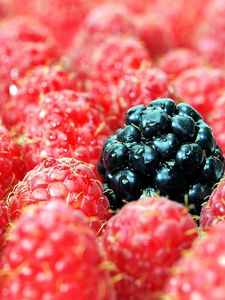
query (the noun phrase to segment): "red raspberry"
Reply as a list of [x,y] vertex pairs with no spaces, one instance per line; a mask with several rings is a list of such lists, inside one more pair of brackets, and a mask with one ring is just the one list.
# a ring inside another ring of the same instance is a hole
[[216,140],[222,151],[225,158],[225,123],[224,114],[225,100],[225,96],[221,96],[217,101],[209,115],[208,120],[208,122],[212,129],[215,136]]
[[22,182],[18,184],[9,200],[9,205],[11,218],[14,219],[19,215],[22,208],[28,205],[43,201],[60,200],[65,202],[70,205],[73,209],[77,209],[82,210],[84,214],[88,217],[91,226],[97,231],[98,231],[104,222],[108,219],[110,215],[108,211],[109,207],[109,203],[107,199],[103,194],[101,185],[94,173],[94,169],[92,165],[89,165],[72,158],[64,158],[60,159],[48,158],[29,172],[27,173]]
[[17,125],[18,127],[25,119],[27,114],[29,114],[38,103],[41,95],[45,94],[51,91],[59,91],[63,89],[70,89],[77,90],[81,89],[81,85],[74,74],[69,73],[61,67],[57,65],[50,66],[45,65],[39,66],[33,69],[29,72],[23,77],[10,86],[10,97],[4,105],[1,113],[3,121],[7,128],[11,128]]
[[84,76],[88,77],[91,67],[91,61],[92,57],[95,53],[96,49],[98,49],[100,43],[104,42],[105,39],[111,36],[123,35],[132,36],[137,35],[131,13],[127,10],[125,6],[118,4],[105,3],[98,6],[88,14],[84,20],[80,29],[75,36],[72,47],[69,52],[70,61],[72,68],[80,73]]
[[10,94],[11,87],[18,79],[26,74],[30,70],[34,67],[39,65],[50,64],[58,59],[58,55],[57,51],[53,45],[46,42],[22,42],[18,41],[2,44],[0,46],[0,77],[1,75],[0,91],[2,96],[0,100],[0,105],[6,102]]
[[204,11],[204,21],[203,25],[205,28],[201,30],[206,31],[212,35],[216,34],[216,38],[222,38],[224,41],[225,27],[225,21],[224,17],[225,13],[225,2],[222,0],[214,0],[212,1],[208,1],[205,6]]
[[126,7],[120,4],[104,3],[91,10],[83,22],[81,29],[78,35],[81,39],[82,36],[82,44],[85,46],[86,43],[91,40],[99,41],[103,42],[106,37],[118,35],[135,35],[136,30],[132,19],[132,15]]
[[212,69],[204,67],[199,67],[184,71],[178,76],[174,82],[174,87],[178,97],[191,105],[202,114],[203,117],[207,120],[210,112],[214,106],[216,100],[221,94],[225,87],[225,76],[223,71],[218,69]]
[[225,22],[224,18],[225,10],[225,4],[223,0],[214,0],[212,1],[206,1],[202,13],[204,17],[201,25],[198,29],[195,39],[194,44],[195,48],[199,51],[201,55],[205,57],[208,61],[208,62],[216,67],[221,68],[225,66],[225,52],[223,48],[225,41]]
[[218,68],[225,66],[225,52],[223,46],[224,48],[224,39],[219,38],[217,35],[212,35],[206,34],[199,37],[198,37],[197,41],[195,45],[195,48],[200,54],[202,56],[212,65]]
[[184,47],[189,46],[192,42],[193,38],[193,34],[198,26],[201,20],[202,16],[202,8],[205,4],[207,0],[201,0],[197,1],[193,0],[185,1],[187,0],[155,0],[150,6],[149,11],[165,26],[170,34],[170,37],[174,46],[177,47]]
[[175,48],[167,53],[161,57],[157,65],[173,79],[178,76],[182,72],[191,68],[197,67],[203,64],[203,60],[195,51],[188,48]]
[[87,94],[74,92],[70,90],[63,90],[59,92],[51,92],[41,97],[39,105],[27,116],[24,128],[24,134],[21,138],[25,141],[25,163],[28,170],[31,169],[40,162],[43,158],[50,157],[73,157],[89,163],[97,164],[101,149],[108,136],[112,133],[105,121],[104,116],[95,106],[91,97]]
[[14,4],[16,8],[17,12],[33,16],[51,29],[54,35],[62,48],[65,48],[70,45],[73,36],[83,20],[89,10],[96,6],[97,3],[102,1],[100,0],[89,0],[85,1],[77,0],[47,0],[30,0],[28,6],[26,0],[21,1],[13,0]]
[[36,20],[31,19],[33,18],[17,16],[5,19],[1,24],[0,33],[0,41],[2,44],[6,43],[8,44],[14,42],[44,42],[49,41],[53,42],[53,39],[51,31],[45,26],[41,23]]
[[124,76],[129,70],[139,69],[141,65],[145,64],[150,64],[150,58],[144,46],[141,41],[133,37],[124,37],[116,36],[114,37],[109,37],[101,44],[99,46],[94,54],[92,59],[93,67],[91,74],[91,77],[93,81],[93,89],[95,89],[95,81],[99,82],[103,85],[108,84],[117,83],[120,78]]
[[215,190],[214,190],[209,199],[203,207],[201,212],[200,221],[200,226],[205,230],[206,230],[213,224],[223,221],[225,218],[225,201],[224,203],[225,195],[225,180],[222,180]]
[[40,299],[51,299],[64,300],[68,299],[81,300],[115,300],[114,294],[110,286],[108,272],[101,267],[103,263],[97,247],[95,235],[87,226],[85,218],[80,212],[72,211],[63,203],[56,201],[52,201],[44,206],[35,206],[25,212],[21,217],[11,233],[10,239],[3,252],[1,273],[0,276],[0,295],[2,300],[12,300],[25,299],[29,300]]
[[151,57],[156,58],[160,55],[166,52],[170,49],[172,48],[173,44],[171,37],[170,29],[168,28],[167,24],[163,23],[158,17],[150,12],[148,12],[143,15],[140,15],[140,16],[137,21],[137,26],[140,38],[144,43],[151,56]]
[[223,300],[225,294],[224,279],[225,265],[224,261],[225,243],[224,235],[225,229],[225,223],[221,223],[214,227],[206,237],[201,240],[197,240],[191,251],[182,258],[175,267],[172,276],[170,277],[165,289],[167,293],[165,299],[172,300],[192,300],[196,299],[207,300],[211,299],[218,300]]
[[[149,56],[141,41],[133,37],[126,37],[116,36],[111,38],[107,38],[105,42],[101,44],[95,52],[91,60],[92,70],[88,83],[87,87],[92,93],[99,104],[102,105],[103,103],[103,110],[108,109],[104,106],[107,106],[109,101],[113,101],[112,95],[114,95],[118,84],[120,79],[124,77],[128,73],[151,64]],[[117,110],[117,105],[113,104],[116,107],[107,112],[107,116],[114,118],[117,117],[117,113],[114,112]]]
[[4,235],[9,223],[9,218],[8,209],[5,203],[6,202],[0,201],[0,254],[2,249],[5,245],[6,241],[5,242],[5,237]]
[[22,179],[25,174],[25,169],[21,147],[17,144],[14,143],[8,131],[4,126],[0,125],[0,201],[6,197],[7,195],[13,188],[18,181]]
[[106,115],[111,116],[110,120],[110,124],[113,129],[117,129],[123,125],[124,121],[124,116],[127,110],[132,107],[141,104],[147,105],[153,100],[160,98],[166,98],[171,96],[169,84],[167,76],[164,72],[159,69],[155,68],[151,69],[148,68],[144,69],[135,70],[126,74],[119,82],[117,87],[115,90],[115,95],[102,98],[102,102],[100,103],[103,107]]
[[118,295],[118,299],[124,299],[128,300],[133,299],[139,300],[150,299],[154,299],[155,294],[161,290],[166,279],[169,273],[169,270],[172,265],[180,256],[182,251],[190,247],[193,241],[197,236],[197,228],[191,216],[187,211],[185,207],[177,203],[161,197],[155,197],[129,203],[122,208],[119,213],[112,218],[106,226],[102,242],[107,259],[114,265],[114,271],[120,280],[115,285]]

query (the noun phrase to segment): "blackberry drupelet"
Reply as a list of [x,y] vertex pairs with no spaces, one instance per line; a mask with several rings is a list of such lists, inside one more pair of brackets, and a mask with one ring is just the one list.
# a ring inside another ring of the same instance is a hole
[[111,208],[116,209],[121,207],[128,201],[136,200],[144,195],[150,196],[157,194],[168,197],[173,200],[190,205],[191,213],[199,215],[203,203],[213,190],[214,184],[220,180],[223,175],[224,169],[224,160],[220,149],[216,144],[211,128],[203,121],[201,115],[188,104],[184,103],[176,104],[172,99],[158,99],[150,103],[149,106],[139,105],[128,110],[125,117],[126,125],[109,138],[103,149],[99,163],[99,172],[104,181],[103,185],[105,192],[111,203]]

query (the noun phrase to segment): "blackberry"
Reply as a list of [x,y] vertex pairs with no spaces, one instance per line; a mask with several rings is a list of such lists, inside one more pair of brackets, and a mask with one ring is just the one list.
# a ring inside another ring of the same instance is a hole
[[214,184],[220,180],[223,175],[224,169],[224,159],[220,150],[216,143],[211,129],[203,120],[200,114],[188,104],[184,103],[176,104],[172,99],[159,99],[151,102],[148,106],[140,105],[134,107],[128,110],[125,117],[126,124],[113,135],[108,140],[104,146],[98,166],[100,175],[103,177],[103,186],[113,209],[121,208],[125,202],[135,200],[140,198],[144,195],[150,196],[157,194],[168,197],[173,200],[190,205],[191,213],[199,215],[203,203],[213,190]]

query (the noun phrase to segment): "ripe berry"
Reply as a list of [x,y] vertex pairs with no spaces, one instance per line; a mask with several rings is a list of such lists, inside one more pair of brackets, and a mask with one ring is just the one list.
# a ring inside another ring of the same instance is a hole
[[224,280],[225,265],[224,262],[225,240],[224,239],[225,223],[221,223],[216,226],[210,231],[208,235],[201,240],[197,240],[194,244],[190,252],[185,255],[175,266],[165,288],[165,299],[172,300],[191,300],[196,299],[206,300],[210,299],[223,300],[225,295]]
[[[127,35],[134,36],[136,31],[133,20],[132,19],[132,15],[126,7],[121,4],[109,3],[104,3],[99,5],[89,12],[89,13],[84,20],[81,27],[80,32],[75,35],[75,41],[79,40],[83,47],[88,41],[95,42],[103,42],[106,37],[120,35]],[[76,48],[76,43],[74,45]]]
[[80,209],[88,217],[90,225],[97,231],[111,215],[108,213],[109,203],[107,199],[103,194],[101,185],[94,173],[94,167],[72,158],[65,158],[59,159],[49,158],[42,162],[42,163],[26,174],[22,182],[19,183],[14,190],[12,196],[8,199],[11,218],[14,219],[20,214],[22,208],[28,205],[40,202],[48,202],[54,200],[60,200],[65,202],[74,209]]
[[206,4],[203,13],[204,11],[204,17],[203,30],[207,31],[208,33],[212,35],[216,34],[216,38],[217,36],[219,40],[221,37],[224,41],[225,25],[224,15],[225,13],[225,4],[223,0],[213,0],[215,1],[210,1],[206,2]]
[[141,14],[137,20],[137,27],[140,39],[143,41],[146,48],[152,57],[156,59],[161,54],[165,53],[171,49],[173,45],[173,42],[171,36],[170,28],[168,28],[167,23],[163,22],[158,16],[153,13],[149,12],[144,13],[146,14]]
[[203,64],[203,60],[195,51],[188,48],[175,48],[162,56],[158,62],[158,66],[173,79],[179,75],[181,73],[186,70],[199,66]]
[[27,116],[24,131],[24,136],[20,137],[25,141],[25,161],[27,169],[31,169],[44,158],[49,157],[73,157],[89,163],[97,164],[102,146],[111,132],[105,121],[104,116],[97,110],[91,97],[87,94],[79,93],[69,90],[63,90],[59,92],[51,92],[42,96],[39,105]]
[[8,131],[4,126],[0,125],[0,201],[4,199],[12,190],[19,180],[21,180],[25,174],[25,167],[23,159],[22,150],[18,144],[14,143]]
[[133,106],[141,104],[148,105],[152,99],[160,98],[164,97],[168,97],[172,94],[172,89],[170,88],[168,79],[165,73],[159,69],[155,68],[141,68],[141,69],[129,71],[121,78],[116,86],[113,86],[111,90],[107,90],[105,95],[103,95],[97,98],[98,102],[103,109],[104,113],[108,118],[108,122],[111,128],[115,130],[123,126],[124,122],[124,115],[127,110]]
[[128,300],[133,299],[139,300],[150,299],[154,299],[155,293],[160,292],[169,273],[169,269],[180,256],[182,251],[190,247],[193,241],[197,236],[197,228],[191,216],[182,205],[164,198],[156,197],[133,202],[126,205],[122,208],[120,212],[111,219],[106,226],[102,242],[106,258],[114,265],[113,275],[120,275],[120,279],[115,285],[118,299],[124,299]]
[[[16,17],[5,20],[1,25],[0,32],[0,68],[1,82],[0,87],[1,95],[1,102],[7,101],[9,94],[11,84],[16,80],[22,76],[33,67],[54,61],[59,55],[55,42],[53,39],[51,34],[45,26],[31,19],[23,17],[17,18]],[[30,26],[27,26],[28,22]],[[2,99],[3,95],[5,99]]]
[[60,47],[64,49],[69,46],[73,36],[83,20],[86,15],[90,9],[94,7],[99,0],[85,1],[75,0],[64,0],[63,2],[60,0],[48,0],[47,2],[44,0],[30,0],[28,5],[26,0],[17,1],[13,0],[13,4],[16,10],[16,13],[32,16],[36,19],[40,20],[42,24],[44,24],[49,27],[57,40],[60,44]]
[[[224,168],[224,160],[221,152],[215,142],[211,129],[202,119],[200,114],[189,105],[185,103],[176,104],[172,99],[158,99],[150,103],[147,107],[143,105],[139,105],[129,109],[126,115],[126,125],[109,138],[103,149],[99,165],[99,171],[105,182],[105,189],[113,208],[120,208],[123,204],[123,200],[128,201],[138,199],[143,193],[152,194],[152,188],[157,193],[167,196],[171,199],[184,203],[186,202],[186,197],[192,209],[192,212],[199,215],[204,199],[209,196],[215,183],[219,181],[223,174]],[[215,168],[209,168],[209,159],[215,166]]]
[[45,42],[28,42],[18,41],[2,44],[0,46],[0,74],[1,78],[0,89],[2,96],[0,100],[0,105],[6,104],[14,86],[15,82],[22,76],[23,76],[34,67],[41,65],[49,64],[59,59],[57,51],[53,45],[49,43]]
[[143,44],[137,39],[133,37],[122,37],[116,36],[106,39],[98,48],[93,58],[93,68],[91,76],[92,79],[99,81],[103,84],[111,83],[113,82],[117,83],[120,78],[129,70],[139,69],[144,62],[149,61],[149,56]]
[[32,300],[36,299],[81,300],[87,300],[91,298],[94,300],[115,300],[114,295],[109,283],[108,272],[101,267],[102,261],[96,243],[95,234],[88,228],[85,218],[80,212],[70,210],[64,203],[57,201],[52,201],[43,206],[35,206],[25,211],[11,232],[10,239],[4,250],[1,260],[0,289],[0,296],[2,300],[9,300],[23,299]]
[[[135,70],[126,74],[118,83],[117,89],[115,91],[115,95],[113,95],[113,100],[107,97],[103,98],[105,101],[100,103],[104,109],[105,113],[111,116],[111,120],[111,125],[113,129],[117,129],[124,125],[124,116],[127,110],[132,107],[141,104],[148,105],[152,99],[168,97],[171,95],[171,91],[168,79],[165,73],[159,69],[155,68],[147,68],[143,69]],[[114,109],[117,103],[118,109],[117,107],[118,112]]]
[[209,112],[208,122],[211,127],[213,131],[217,142],[221,149],[224,156],[225,156],[225,123],[224,114],[225,100],[225,96],[222,96],[221,98],[216,101],[216,103],[210,113]]
[[23,16],[17,16],[15,17],[7,18],[1,23],[0,34],[0,41],[3,45],[4,43],[21,42],[44,42],[48,41],[54,43],[51,31],[45,26],[43,24],[32,18],[27,17]]
[[[133,36],[137,35],[135,27],[131,18],[131,13],[122,5],[117,4],[103,3],[90,12],[84,20],[80,29],[75,36],[73,43],[69,52],[70,61],[71,67],[77,71],[79,75],[88,78],[93,67],[92,62],[93,57],[96,57],[96,53],[101,43],[108,45],[107,39],[112,37],[115,38],[118,36],[119,40],[115,39],[118,43],[119,51],[120,53],[122,47],[126,46],[128,36]],[[99,58],[107,60],[107,56],[103,57]],[[113,51],[110,55],[116,55]],[[121,60],[123,60],[123,54],[121,54]],[[101,51],[98,55],[102,56]]]
[[208,115],[214,106],[216,100],[222,93],[225,87],[225,76],[223,71],[218,69],[212,69],[204,67],[200,67],[187,70],[182,73],[178,76],[174,82],[174,87],[178,97],[191,105],[201,113],[203,117],[207,120]]
[[196,51],[211,65],[217,68],[223,68],[224,65],[225,67],[225,53],[223,48],[224,42],[224,38],[221,38],[216,35],[218,34],[211,35],[207,33],[205,34],[200,36],[197,40],[195,46]]
[[185,1],[187,0],[157,0],[152,2],[149,8],[150,13],[154,15],[167,29],[167,31],[170,35],[170,39],[172,40],[172,45],[176,47],[184,47],[189,46],[192,42],[193,38],[193,34],[198,26],[202,18],[202,8],[204,7],[206,0],[200,0],[197,2],[194,0]]
[[61,67],[57,65],[47,66],[48,65],[43,65],[32,69],[31,71],[26,73],[26,75],[15,82],[14,84],[10,86],[10,96],[7,102],[3,106],[1,113],[3,121],[6,126],[11,129],[15,126],[20,126],[22,122],[26,119],[26,115],[30,113],[37,105],[41,97],[45,94],[51,91],[60,91],[63,89],[79,90],[82,86],[79,86],[79,82],[74,74],[69,73]]
[[[203,229],[206,230],[213,224],[224,221],[225,215],[225,205],[224,201],[225,197],[225,182],[223,179],[218,186],[216,188],[211,195],[209,199],[205,204],[202,209],[200,217],[200,224]],[[211,163],[213,162],[209,162],[209,167],[213,168],[217,167]]]

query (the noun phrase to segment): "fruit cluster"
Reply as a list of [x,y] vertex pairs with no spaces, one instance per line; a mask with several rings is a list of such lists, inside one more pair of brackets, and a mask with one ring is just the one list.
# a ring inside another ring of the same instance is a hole
[[84,0],[0,0],[0,232],[0,300],[118,300],[225,300],[225,220],[225,190],[224,169],[225,147],[225,0]]

